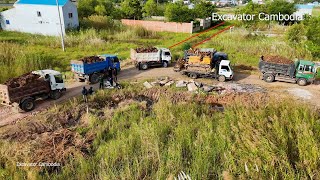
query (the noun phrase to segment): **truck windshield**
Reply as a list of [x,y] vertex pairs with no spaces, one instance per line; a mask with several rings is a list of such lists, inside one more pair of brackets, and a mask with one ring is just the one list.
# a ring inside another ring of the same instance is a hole
[[170,56],[170,52],[165,52],[164,55],[169,56]]
[[222,65],[221,68],[223,70],[230,71],[230,68],[228,66]]
[[308,72],[313,72],[313,67],[310,65],[306,65],[305,68],[305,70],[303,71]]
[[120,62],[119,61],[118,57],[114,57],[113,60],[114,63]]
[[62,75],[54,75],[54,76],[56,83],[63,83],[63,80]]

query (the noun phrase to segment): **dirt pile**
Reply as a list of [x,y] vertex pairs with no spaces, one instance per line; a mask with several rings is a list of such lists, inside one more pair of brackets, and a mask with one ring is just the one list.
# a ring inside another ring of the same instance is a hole
[[95,137],[91,133],[83,137],[78,133],[67,129],[60,129],[54,132],[43,133],[39,139],[38,148],[35,150],[33,159],[37,162],[48,162],[55,163],[53,162],[63,163],[71,156],[75,156],[80,155],[84,156],[89,153],[91,145]]
[[211,57],[213,53],[211,52],[213,51],[204,51],[198,48],[194,48],[196,49],[191,49],[187,50],[187,53],[190,55],[202,56],[201,57],[207,56]]
[[158,49],[155,47],[138,47],[140,48],[136,48],[135,51],[138,53],[147,53],[158,52]]
[[262,59],[267,62],[273,63],[284,64],[292,64],[293,62],[293,61],[287,58],[280,56],[276,56],[266,55],[268,56],[263,56],[263,58]]
[[24,124],[19,124],[10,126],[6,131],[0,133],[0,139],[14,140],[18,140],[19,142],[23,142],[27,140],[34,139],[36,138],[36,136],[42,133],[52,131],[52,128],[47,124],[41,123],[43,122],[37,122],[29,121]]
[[4,84],[10,87],[11,88],[16,88],[24,86],[27,84],[29,84],[33,82],[36,82],[40,77],[40,75],[34,74],[32,72],[28,72],[30,73],[27,73],[15,78],[12,78],[5,82]]
[[90,63],[100,62],[104,61],[104,59],[98,56],[89,56],[87,57],[82,58],[78,61],[82,61],[83,63],[92,64]]

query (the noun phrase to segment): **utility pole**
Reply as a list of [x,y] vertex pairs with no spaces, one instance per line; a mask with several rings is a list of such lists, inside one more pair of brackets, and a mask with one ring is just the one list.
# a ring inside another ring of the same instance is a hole
[[59,4],[58,0],[56,0],[56,4],[58,9],[59,20],[61,33],[60,34],[61,38],[62,50],[65,51],[64,37],[62,24],[61,19],[60,11]]

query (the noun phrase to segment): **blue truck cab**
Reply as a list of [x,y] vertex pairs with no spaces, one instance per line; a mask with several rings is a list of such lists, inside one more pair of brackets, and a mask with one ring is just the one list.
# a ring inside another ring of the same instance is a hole
[[121,70],[119,58],[116,55],[104,54],[98,56],[103,59],[105,60],[97,62],[91,63],[86,63],[82,61],[78,60],[72,60],[71,63],[71,69],[77,79],[82,82],[87,81],[94,84],[98,82],[101,75],[105,74],[109,68],[116,68],[118,72]]

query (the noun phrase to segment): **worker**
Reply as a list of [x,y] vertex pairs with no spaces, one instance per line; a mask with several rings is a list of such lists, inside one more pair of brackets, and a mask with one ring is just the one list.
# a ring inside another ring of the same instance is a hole
[[87,99],[88,92],[86,88],[84,86],[83,88],[82,93],[84,101],[86,104],[88,101],[88,97]]
[[99,89],[104,89],[104,76],[100,76],[99,81],[100,82]]
[[108,71],[108,79],[111,85],[112,87],[113,85],[113,72],[112,68],[109,68]]
[[90,87],[88,91],[89,96],[90,95],[93,95],[94,93],[93,87]]
[[115,82],[117,82],[117,69],[115,68],[112,69],[112,75],[114,83]]

